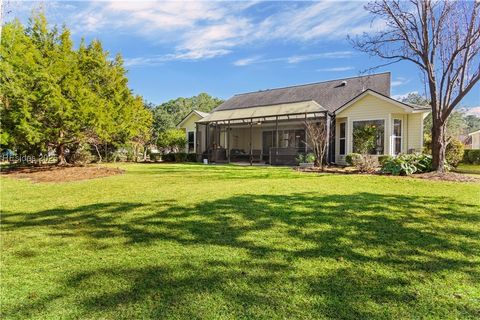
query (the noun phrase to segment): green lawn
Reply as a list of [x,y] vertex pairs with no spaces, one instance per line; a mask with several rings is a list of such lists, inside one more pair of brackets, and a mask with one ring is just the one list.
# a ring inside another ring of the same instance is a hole
[[468,164],[461,163],[454,171],[461,173],[472,175],[480,175],[480,165]]
[[380,176],[301,174],[286,168],[259,168],[225,166],[125,164],[126,174],[94,180],[60,184],[32,183],[1,176],[2,223],[1,252],[1,318],[84,319],[130,319],[137,318],[174,319],[309,319],[313,318],[368,319],[478,319],[480,315],[480,184],[442,182]]

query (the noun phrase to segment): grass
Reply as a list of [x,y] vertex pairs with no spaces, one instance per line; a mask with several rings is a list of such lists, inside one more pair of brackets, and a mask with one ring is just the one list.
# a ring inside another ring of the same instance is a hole
[[139,165],[124,165],[127,174],[100,179],[59,184],[49,183],[33,183],[1,177],[1,319],[33,318],[42,319],[130,319],[137,318],[174,319],[312,319],[479,319],[480,313],[480,184],[443,182],[381,176],[301,174],[286,168],[258,168],[226,166],[181,165]]
[[466,164],[462,163],[453,171],[470,175],[480,175],[480,165],[470,164]]

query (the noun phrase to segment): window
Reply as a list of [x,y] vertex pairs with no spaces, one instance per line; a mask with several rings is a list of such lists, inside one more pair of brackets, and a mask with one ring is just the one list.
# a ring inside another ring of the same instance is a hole
[[394,154],[397,155],[401,153],[402,151],[402,120],[400,119],[394,119],[393,124],[393,140]]
[[339,135],[340,147],[339,154],[341,155],[345,155],[346,151],[346,124],[347,123],[343,122],[341,123],[340,124],[340,130]]
[[384,154],[384,120],[368,120],[364,121],[353,121],[353,152],[356,153],[376,155]]
[[193,132],[188,132],[188,152],[191,153],[195,152],[195,133]]

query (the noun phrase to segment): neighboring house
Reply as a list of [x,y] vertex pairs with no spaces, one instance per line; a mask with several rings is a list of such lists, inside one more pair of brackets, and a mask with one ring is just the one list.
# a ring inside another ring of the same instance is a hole
[[468,134],[469,138],[470,141],[471,139],[471,143],[469,145],[470,149],[480,149],[480,130],[478,130],[474,132]]
[[377,136],[376,147],[370,152],[375,155],[392,155],[421,151],[423,147],[423,120],[429,112],[429,108],[403,103],[390,97],[390,73],[376,74],[248,93],[238,94],[227,100],[208,114],[202,114],[194,110],[178,124],[179,128],[185,129],[189,143],[188,150],[196,152],[199,160],[207,158],[212,162],[227,162],[236,161],[261,162],[273,164],[294,164],[297,154],[308,152],[306,133],[304,125],[305,121],[325,121],[329,131],[328,155],[326,160],[330,163],[345,164],[345,155],[357,150],[352,132],[355,128],[367,125],[377,126]]

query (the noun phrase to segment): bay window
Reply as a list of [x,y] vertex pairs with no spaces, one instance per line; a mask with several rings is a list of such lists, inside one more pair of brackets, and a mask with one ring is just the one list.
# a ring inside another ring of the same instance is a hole
[[385,136],[385,120],[365,120],[363,121],[353,121],[353,152],[356,153],[375,155],[379,155],[384,154],[385,142],[384,144]]

